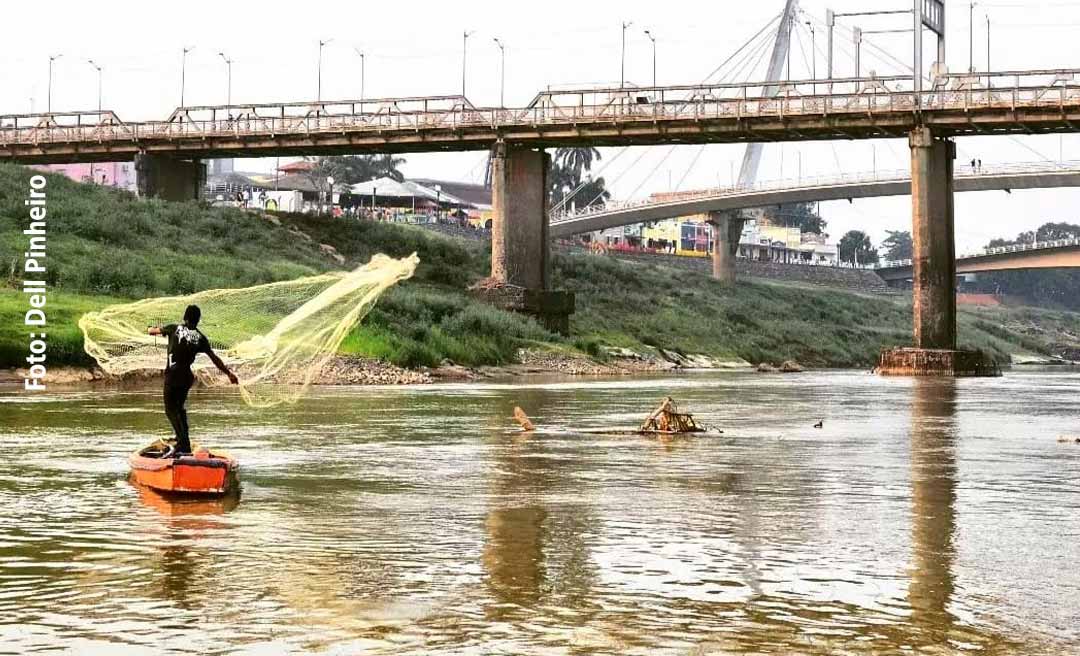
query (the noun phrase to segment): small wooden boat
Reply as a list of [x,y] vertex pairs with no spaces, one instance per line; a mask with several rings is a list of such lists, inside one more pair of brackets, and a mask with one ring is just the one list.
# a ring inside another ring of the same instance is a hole
[[168,455],[169,447],[165,442],[159,440],[133,453],[129,458],[132,480],[136,483],[160,492],[184,495],[225,495],[237,486],[239,465],[236,459],[223,451],[206,449],[193,445],[193,454],[176,457]]

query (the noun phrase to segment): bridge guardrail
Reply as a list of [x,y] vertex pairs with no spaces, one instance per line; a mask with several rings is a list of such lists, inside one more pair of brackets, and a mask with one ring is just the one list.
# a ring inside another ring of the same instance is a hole
[[[956,260],[968,259],[995,255],[1026,252],[1076,246],[1080,246],[1080,238],[1052,240],[1023,244],[1017,244],[983,249],[982,252],[959,255]],[[913,266],[913,261],[909,259],[903,260],[883,261],[874,266],[875,269],[901,268]]]
[[[551,215],[551,223],[557,224],[599,215],[648,207],[662,207],[692,201],[718,199],[761,192],[874,183],[910,182],[910,171],[905,169],[887,170],[828,176],[813,176],[763,181],[755,184],[704,190],[697,192],[676,192],[676,197],[665,196],[662,200],[647,198],[625,201],[607,201],[595,204],[570,212],[561,212]],[[1063,162],[1046,162],[1014,163],[986,166],[973,171],[966,167],[958,167],[954,172],[954,179],[974,179],[979,177],[1080,171],[1080,159]]]
[[104,141],[297,135],[341,132],[451,130],[478,128],[494,130],[568,124],[723,118],[783,117],[862,113],[871,114],[953,109],[1080,106],[1080,69],[944,76],[934,88],[916,94],[911,77],[876,77],[829,80],[619,89],[588,89],[541,93],[525,109],[477,108],[460,95],[393,99],[178,108],[168,120],[125,123],[116,118],[89,125],[71,117],[92,114],[84,112],[0,116],[0,146],[33,145]]

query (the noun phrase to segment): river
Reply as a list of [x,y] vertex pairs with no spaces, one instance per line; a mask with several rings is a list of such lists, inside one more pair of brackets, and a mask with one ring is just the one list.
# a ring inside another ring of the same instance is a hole
[[[1059,435],[1080,435],[1080,372],[1009,372],[1003,379],[951,380],[884,379],[858,372],[816,372],[785,376],[744,373],[708,373],[612,380],[559,380],[385,388],[317,388],[297,405],[262,412],[243,406],[234,390],[195,391],[189,404],[195,439],[229,448],[242,462],[240,499],[174,503],[128,483],[126,457],[138,445],[168,431],[157,389],[67,391],[32,397],[7,387],[0,398],[0,654],[65,651],[82,654],[458,654],[965,653],[1080,653],[1080,444],[1058,442]],[[593,434],[592,430],[633,426],[668,393],[723,436],[671,439]],[[541,430],[527,436],[512,430],[513,406],[523,407]]]

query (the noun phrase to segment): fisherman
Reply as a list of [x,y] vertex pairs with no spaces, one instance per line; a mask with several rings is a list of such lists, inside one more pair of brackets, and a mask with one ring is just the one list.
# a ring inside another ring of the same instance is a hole
[[238,384],[238,378],[213,351],[206,336],[196,329],[201,317],[200,307],[190,304],[185,311],[182,324],[148,327],[148,334],[166,336],[168,340],[164,387],[164,400],[165,412],[175,433],[176,441],[173,454],[191,454],[188,422],[185,406],[188,393],[195,380],[190,366],[199,353],[205,353],[218,368],[227,375],[232,384]]

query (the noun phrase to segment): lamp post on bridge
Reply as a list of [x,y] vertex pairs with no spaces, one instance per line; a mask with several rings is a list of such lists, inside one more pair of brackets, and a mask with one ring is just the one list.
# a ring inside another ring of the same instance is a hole
[[361,104],[364,100],[365,88],[365,53],[358,48],[354,47],[354,50],[360,58],[361,65],[360,78],[360,98]]
[[51,102],[52,80],[53,61],[63,56],[61,54],[57,54],[55,55],[49,56],[48,83],[47,90],[47,113],[51,113]]
[[653,74],[652,79],[654,89],[657,85],[657,52],[656,39],[649,29],[645,29],[644,33],[650,40],[652,44],[652,70]]
[[184,47],[182,50],[181,82],[180,99],[180,107],[184,107],[185,87],[186,65],[186,57],[188,53],[194,49],[194,45],[190,47]]
[[633,24],[632,21],[622,21],[621,46],[620,77],[620,89],[625,88],[625,64],[626,42],[626,30]]
[[[810,30],[812,42],[812,63],[811,61],[812,69],[812,80],[816,82],[817,79],[816,68],[817,53],[816,48],[816,31],[812,21],[804,21]],[[816,90],[816,84],[815,86],[815,92]]]
[[973,11],[978,2],[972,1],[969,2],[969,73],[975,73],[973,54],[974,52],[973,44],[974,34]]
[[473,31],[463,31],[462,69],[462,90],[461,94],[464,99],[466,92],[466,72],[467,50],[467,38],[475,32]]
[[102,67],[95,63],[93,59],[88,59],[87,62],[96,69],[98,77],[98,96],[97,109],[100,115],[102,108]]
[[505,109],[504,95],[505,85],[505,49],[504,45],[499,38],[493,38],[494,43],[496,44],[500,51],[500,108]]
[[[101,120],[102,100],[102,67],[95,63],[93,59],[87,59],[88,63],[96,69],[98,76],[98,100],[97,107],[99,116],[98,117],[99,124]],[[96,182],[95,177],[94,163],[91,161],[90,168],[90,174],[91,182]]]
[[322,59],[322,53],[324,46],[331,42],[332,39],[318,40],[318,55],[317,78],[317,101],[321,103],[321,81]]
[[[227,102],[226,107],[231,109],[231,65],[234,61],[223,53],[219,51],[219,55],[225,63],[227,67]],[[231,111],[229,111],[229,117],[231,120]]]

